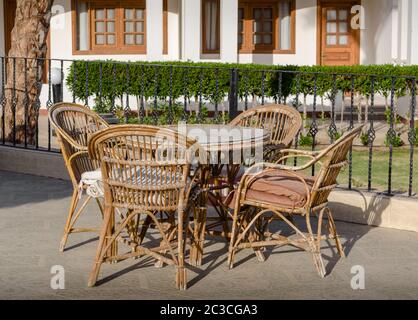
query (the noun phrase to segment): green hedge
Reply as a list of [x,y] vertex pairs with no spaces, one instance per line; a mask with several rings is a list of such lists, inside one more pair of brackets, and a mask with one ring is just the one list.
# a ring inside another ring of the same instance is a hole
[[[264,93],[267,98],[279,99],[279,73],[282,77],[281,98],[286,99],[297,92],[303,95],[313,94],[315,76],[317,80],[317,95],[330,98],[333,94],[335,77],[335,89],[347,92],[351,90],[351,76],[355,75],[354,88],[356,92],[369,97],[371,90],[371,75],[375,76],[375,92],[389,98],[392,85],[392,76],[398,77],[395,81],[395,92],[397,96],[406,95],[410,89],[412,81],[404,77],[418,77],[418,66],[404,66],[382,65],[342,67],[277,65],[272,66],[248,64],[204,63],[180,62],[132,62],[122,63],[108,60],[104,61],[77,61],[72,63],[66,82],[68,87],[78,99],[85,100],[86,96],[97,99],[101,94],[103,104],[110,104],[113,97],[121,97],[128,92],[133,96],[143,96],[147,99],[152,99],[156,93],[159,99],[167,100],[170,95],[170,76],[172,80],[172,89],[171,96],[175,99],[182,97],[186,91],[188,97],[198,99],[200,92],[204,99],[213,103],[222,101],[228,94],[230,87],[230,79],[231,69],[239,68],[239,95],[242,99],[248,92],[249,98],[262,96],[262,85],[264,77]],[[86,92],[86,69],[88,65],[88,89]],[[102,69],[102,86],[100,87],[100,65]],[[129,82],[127,69],[129,67]],[[74,80],[74,70],[77,75]],[[114,82],[114,72],[116,76]]]

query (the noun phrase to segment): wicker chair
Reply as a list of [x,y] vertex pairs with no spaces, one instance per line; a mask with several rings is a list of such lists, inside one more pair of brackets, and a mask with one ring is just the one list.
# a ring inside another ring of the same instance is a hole
[[[188,199],[193,182],[189,179],[191,147],[197,147],[195,141],[186,138],[171,130],[148,126],[122,125],[102,131],[92,137],[89,146],[90,157],[101,162],[105,200],[105,216],[95,260],[88,284],[92,287],[96,284],[102,263],[119,261],[144,255],[149,256],[169,265],[173,265],[177,268],[176,279],[176,287],[183,290],[186,288],[186,271],[184,263],[185,238],[183,233],[188,230],[188,220],[185,216]],[[162,237],[159,247],[141,246],[150,223],[154,225]],[[178,223],[163,224],[157,217],[161,212],[170,216],[175,221],[176,212]],[[126,216],[115,225],[115,210],[127,210]],[[129,253],[118,254],[118,243],[122,243],[130,249]],[[127,230],[132,234],[127,237],[122,234]],[[177,254],[174,252],[177,242]],[[138,232],[140,225],[142,229]]]
[[[360,126],[345,134],[336,142],[321,152],[312,152],[293,150],[283,150],[282,152],[287,155],[278,162],[294,157],[302,157],[310,159],[305,165],[294,167],[277,164],[265,163],[256,164],[246,172],[241,181],[231,205],[234,209],[233,222],[228,261],[229,267],[233,268],[235,254],[238,249],[252,248],[260,261],[264,261],[263,248],[267,246],[279,246],[290,245],[312,253],[316,268],[320,276],[324,277],[326,273],[320,250],[321,240],[334,239],[339,253],[344,258],[343,249],[339,239],[331,212],[327,205],[329,195],[335,186],[341,168],[347,164],[347,155],[354,140],[360,133],[364,126]],[[276,219],[284,222],[297,234],[289,237],[269,231],[269,224]],[[299,172],[318,164],[322,163],[320,172],[314,177],[307,177]],[[305,217],[307,233],[303,233],[296,225],[292,218],[297,215]],[[328,216],[328,226],[329,236],[322,236],[322,224],[324,215]],[[312,230],[311,215],[318,215],[318,227],[316,233]]]
[[[269,162],[275,162],[281,154],[280,151],[291,146],[302,126],[302,119],[300,114],[295,108],[284,105],[267,105],[248,110],[242,113],[231,121],[230,125],[234,126],[253,127],[266,129],[270,129],[270,140],[264,145],[263,160]],[[237,183],[244,172],[245,167],[254,164],[245,160],[245,166],[241,167],[232,167],[228,166],[221,168],[220,176],[213,179],[213,183],[216,189],[226,189],[228,194]],[[230,229],[227,221],[231,219],[228,214],[228,208],[224,205],[225,199],[225,194],[223,195],[218,191],[209,193],[209,204],[214,207],[222,222],[224,234],[228,242],[229,238]],[[216,221],[215,225],[220,222]]]
[[[49,119],[56,132],[66,166],[74,189],[62,240],[60,246],[60,252],[64,251],[68,237],[72,233],[99,231],[98,229],[88,228],[73,228],[76,222],[92,197],[88,196],[76,212],[80,199],[79,194],[80,190],[84,190],[88,187],[84,184],[80,184],[83,174],[94,171],[99,167],[98,163],[90,160],[88,156],[87,145],[90,136],[101,129],[108,127],[108,124],[94,112],[84,106],[68,103],[60,103],[52,106],[49,110]],[[100,201],[96,198],[97,203],[102,213],[102,207]]]
[[300,130],[302,125],[302,119],[300,113],[295,108],[284,105],[268,105],[250,109],[250,110],[244,112],[231,121],[231,125],[237,125],[247,127],[254,127],[268,129],[271,131],[271,135],[269,143],[264,146],[264,161],[273,162],[276,161],[281,149],[289,148]]

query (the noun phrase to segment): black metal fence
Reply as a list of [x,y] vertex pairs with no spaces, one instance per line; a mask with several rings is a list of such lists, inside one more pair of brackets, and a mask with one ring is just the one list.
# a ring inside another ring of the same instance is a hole
[[[181,120],[193,122],[226,122],[242,111],[257,105],[276,103],[290,104],[304,113],[304,127],[301,134],[310,149],[316,150],[319,135],[325,131],[328,141],[323,143],[331,143],[336,140],[342,131],[353,128],[356,122],[367,122],[367,126],[362,136],[363,150],[367,150],[367,190],[374,191],[373,176],[373,165],[377,136],[376,130],[377,112],[385,117],[378,122],[385,125],[385,144],[383,148],[387,153],[387,176],[384,193],[394,195],[393,180],[394,174],[393,170],[394,154],[399,144],[400,137],[397,127],[401,123],[408,139],[402,150],[409,153],[405,166],[407,171],[404,194],[412,197],[418,191],[415,186],[418,179],[414,165],[415,150],[417,142],[416,111],[417,78],[410,76],[380,75],[371,74],[304,72],[288,70],[251,69],[204,65],[200,66],[185,65],[180,63],[160,64],[50,59],[36,59],[1,57],[0,65],[1,69],[1,145],[53,152],[58,152],[51,126],[46,116],[46,109],[56,102],[65,101],[83,104],[96,109],[100,113],[110,113],[118,117],[121,122],[159,124],[171,124]],[[353,176],[353,147],[349,155],[349,163],[346,186],[351,190],[355,187]],[[399,99],[407,100],[407,110],[399,117]],[[385,109],[376,105],[376,97],[385,102]],[[301,136],[295,139],[295,148],[301,147]],[[342,100],[339,112],[337,106],[338,95]],[[325,98],[326,106],[322,106]]]

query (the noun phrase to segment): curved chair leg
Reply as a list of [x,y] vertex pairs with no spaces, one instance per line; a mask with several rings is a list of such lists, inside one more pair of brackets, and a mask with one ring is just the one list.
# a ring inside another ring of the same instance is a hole
[[146,234],[152,221],[152,219],[148,214],[145,218],[144,223],[141,228],[141,230],[138,236],[138,244],[140,245],[142,244]]
[[103,261],[102,257],[104,256],[103,249],[104,251],[106,237],[107,239],[109,225],[111,220],[112,211],[112,207],[110,206],[105,206],[104,217],[104,221],[103,226],[101,230],[98,247],[96,253],[96,255],[93,268],[88,281],[88,287],[92,287],[96,284],[101,265]]
[[99,199],[100,198],[95,198],[97,204],[99,208],[102,220],[104,217],[104,209],[102,203]]
[[[261,222],[259,218],[254,224],[254,226],[256,230],[251,231],[248,236],[248,241],[251,243],[257,241],[261,241],[261,237],[259,232],[258,234],[257,231],[260,232],[260,224]],[[253,246],[253,250],[259,262],[265,262],[266,260],[265,256],[263,252],[265,248],[261,247],[254,248]],[[251,213],[249,216],[249,221],[251,221]],[[246,224],[242,225],[245,229],[246,225]],[[256,210],[255,213],[257,212]]]
[[[168,241],[171,242],[175,237],[175,231],[177,230],[176,226],[175,228],[173,223],[172,226],[168,229],[167,234],[169,235],[168,237]],[[155,264],[155,267],[158,268],[163,268],[164,266],[164,262],[160,260],[157,260]],[[165,250],[161,251],[162,254],[166,254],[167,252],[167,250]],[[163,241],[161,241],[160,245],[162,246],[166,243]]]
[[320,250],[320,248],[315,248],[315,251],[311,254],[313,254],[313,258],[315,266],[320,277],[323,278],[325,277],[326,273],[325,266],[323,262],[322,256]]
[[341,258],[346,258],[345,253],[342,246],[339,235],[338,236],[337,231],[334,219],[333,218],[331,211],[328,207],[327,209],[328,223],[329,232],[333,237],[336,244],[336,247],[339,253]]
[[[249,232],[249,228],[254,224],[253,220],[259,218],[262,214],[252,211],[246,211],[242,213],[240,219],[238,219],[239,208],[234,212],[232,228],[231,239],[229,250],[228,261],[229,269],[233,269],[235,255],[237,248],[238,244],[242,241],[244,237],[248,234],[247,238],[250,243],[256,241],[256,237],[253,232]],[[260,262],[265,262],[265,257],[261,248],[252,248],[255,254]],[[240,232],[241,228],[243,231],[242,235]],[[255,213],[256,217],[252,218]]]
[[187,271],[185,267],[185,259],[184,255],[185,247],[185,241],[183,231],[184,233],[184,210],[180,209],[178,213],[178,224],[177,228],[178,248],[178,263],[176,273],[176,285],[177,289],[182,290],[187,290]]
[[59,250],[60,252],[64,252],[67,241],[71,230],[72,222],[73,217],[79,201],[78,193],[78,189],[74,189],[68,214],[63,236],[60,245]]
[[[99,243],[92,271],[88,281],[88,286],[92,287],[96,284],[102,263],[104,262],[109,250],[112,250],[118,238],[121,233],[136,215],[140,214],[140,212],[133,212],[125,218],[125,220],[119,224],[116,230],[110,231],[109,227],[114,215],[114,209],[110,206],[105,208],[105,220],[101,231]],[[182,224],[183,220],[182,214],[179,214],[179,219],[178,236],[179,242],[178,259],[175,258],[174,251],[169,242],[167,237],[157,219],[151,213],[147,213],[156,225],[160,233],[164,240],[164,242],[169,248],[170,253],[172,257],[172,260],[177,267],[176,282],[177,287],[182,290],[186,288],[186,272],[184,264],[184,257],[183,228]]]
[[228,257],[228,265],[229,269],[232,269],[234,265],[235,254],[236,248],[235,249],[235,244],[237,233],[238,225],[237,227],[238,221],[238,213],[240,208],[235,208],[233,216],[232,227],[231,232],[231,236],[229,248]]
[[309,235],[307,239],[309,247],[313,257],[314,264],[320,277],[323,278],[325,277],[326,273],[325,265],[324,264],[321,253],[321,235],[322,235],[321,231],[323,211],[321,211],[318,221],[318,232],[315,238],[312,228],[310,220],[310,215],[309,211],[306,215],[306,224]]

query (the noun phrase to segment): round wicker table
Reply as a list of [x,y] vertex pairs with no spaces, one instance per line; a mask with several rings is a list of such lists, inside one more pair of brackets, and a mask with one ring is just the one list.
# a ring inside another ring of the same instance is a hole
[[[242,165],[251,162],[263,155],[263,145],[269,140],[270,134],[268,130],[248,127],[244,127],[225,125],[206,125],[180,124],[177,126],[170,126],[169,128],[185,135],[199,142],[201,148],[206,152],[207,156],[198,164],[199,184],[200,192],[193,211],[193,223],[190,256],[189,263],[194,266],[199,266],[202,264],[205,236],[206,234],[217,235],[229,238],[228,215],[227,210],[217,209],[218,215],[210,225],[207,217],[207,213],[209,194],[216,197],[219,193],[219,190],[225,188],[218,185],[218,181],[226,179],[228,185],[232,188],[235,179]],[[223,230],[222,232],[210,230],[218,226],[222,226]],[[259,158],[257,162],[263,160]],[[218,179],[221,175],[223,179]]]

